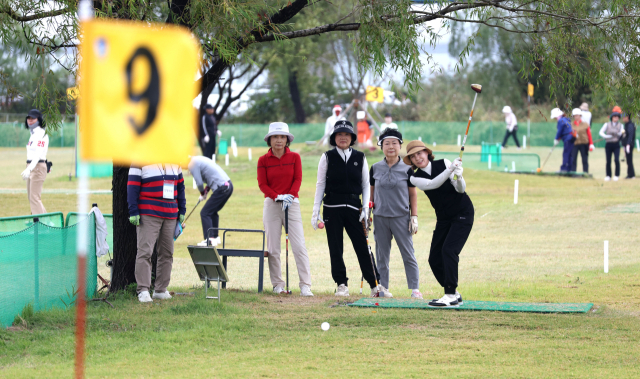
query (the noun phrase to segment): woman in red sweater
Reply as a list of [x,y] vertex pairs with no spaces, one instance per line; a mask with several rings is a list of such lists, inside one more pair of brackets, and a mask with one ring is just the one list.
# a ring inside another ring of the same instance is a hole
[[310,290],[311,280],[309,260],[305,244],[298,192],[300,188],[302,179],[301,159],[299,154],[290,151],[289,146],[294,139],[286,123],[276,122],[269,125],[269,131],[264,139],[270,148],[267,153],[259,158],[257,170],[259,187],[265,196],[263,215],[263,222],[267,240],[269,271],[274,293],[285,293],[285,282],[282,278],[280,254],[282,229],[285,221],[285,209],[288,209],[288,217],[289,239],[298,270],[300,290],[302,296],[314,296]]

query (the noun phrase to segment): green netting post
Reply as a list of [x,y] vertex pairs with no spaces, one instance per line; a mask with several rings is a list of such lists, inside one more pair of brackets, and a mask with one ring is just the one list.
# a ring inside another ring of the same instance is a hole
[[38,229],[39,218],[33,218],[34,224],[34,275],[35,297],[35,310],[39,310],[39,267],[38,244]]

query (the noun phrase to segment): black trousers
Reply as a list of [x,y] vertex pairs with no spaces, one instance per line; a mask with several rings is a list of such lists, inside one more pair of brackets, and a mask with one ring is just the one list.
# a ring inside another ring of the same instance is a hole
[[517,129],[513,128],[515,129],[511,132],[507,130],[504,138],[502,146],[505,147],[506,147],[507,141],[509,137],[509,136],[513,136],[513,138],[517,147],[520,147],[519,142],[517,136]]
[[216,153],[216,139],[217,135],[215,130],[211,128],[208,128],[207,130],[209,134],[210,140],[208,143],[204,143],[204,156],[211,159],[212,155]]
[[605,144],[606,164],[606,176],[611,177],[612,172],[611,167],[611,161],[612,155],[614,156],[615,170],[615,176],[620,176],[620,163],[619,158],[620,150],[620,146],[619,142],[608,142]]
[[[207,232],[209,228],[219,228],[219,217],[218,213],[224,206],[233,192],[233,186],[230,180],[229,182],[229,186],[222,185],[215,190],[200,212],[204,238],[208,238]],[[213,230],[210,237],[214,238],[218,238],[218,230]]]
[[588,173],[588,161],[589,145],[585,144],[579,145],[574,145],[572,150],[571,157],[571,167],[570,171],[575,172],[577,171],[577,159],[578,153],[580,153],[582,160],[583,173]]
[[467,240],[472,228],[474,219],[474,211],[472,206],[453,218],[445,221],[441,220],[437,220],[432,240],[429,259],[429,264],[436,279],[444,289],[446,294],[455,294],[458,284],[458,271],[459,255]]
[[331,265],[331,271],[333,279],[337,285],[344,284],[348,286],[348,279],[343,257],[343,247],[344,231],[346,231],[355,251],[363,277],[372,289],[376,286],[376,278],[374,275],[378,276],[377,272],[374,268],[369,252],[363,226],[359,219],[360,212],[354,209],[347,207],[339,207],[335,208],[327,207],[323,207],[323,219],[327,236]]
[[627,164],[627,177],[631,178],[635,177],[635,172],[633,164],[633,147],[631,144],[630,148],[630,152],[626,154],[626,146],[624,147],[625,149],[625,156]]

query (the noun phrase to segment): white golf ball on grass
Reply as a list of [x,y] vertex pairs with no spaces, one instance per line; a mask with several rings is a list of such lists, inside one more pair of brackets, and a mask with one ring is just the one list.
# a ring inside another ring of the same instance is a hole
[[321,329],[324,331],[328,331],[330,327],[330,324],[327,322],[323,322],[321,325]]

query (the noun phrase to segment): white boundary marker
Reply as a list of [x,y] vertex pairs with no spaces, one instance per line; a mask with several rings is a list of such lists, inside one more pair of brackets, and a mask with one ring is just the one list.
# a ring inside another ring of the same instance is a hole
[[516,179],[514,185],[514,204],[517,204],[518,202],[518,196],[519,184],[519,180]]
[[606,240],[604,242],[604,273],[608,273],[609,271],[609,261],[608,263],[609,257],[609,242],[610,241]]

